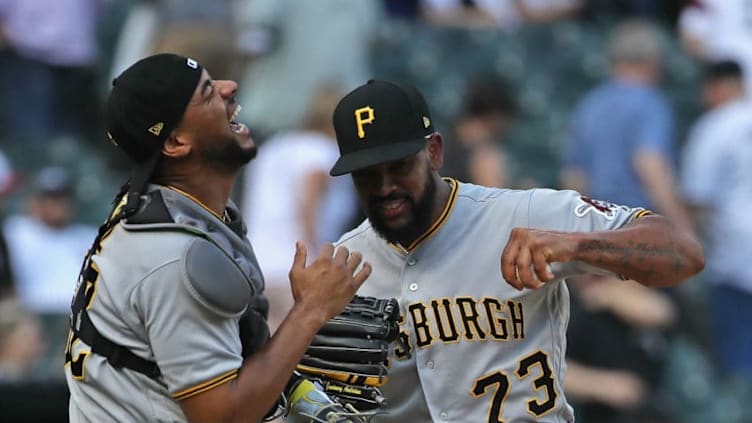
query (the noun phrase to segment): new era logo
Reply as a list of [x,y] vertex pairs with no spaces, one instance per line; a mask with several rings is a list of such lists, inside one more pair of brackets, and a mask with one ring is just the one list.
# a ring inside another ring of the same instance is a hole
[[198,68],[198,64],[197,61],[193,60],[194,59],[187,58],[187,63],[186,61],[187,66],[188,66],[193,69],[197,69]]
[[163,122],[159,122],[149,127],[148,131],[156,136],[159,136],[163,128],[164,124]]

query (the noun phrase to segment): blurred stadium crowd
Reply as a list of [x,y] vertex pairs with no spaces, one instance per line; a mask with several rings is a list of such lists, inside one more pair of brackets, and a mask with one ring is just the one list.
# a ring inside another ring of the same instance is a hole
[[81,261],[118,188],[128,177],[127,161],[105,138],[101,116],[111,79],[136,59],[154,52],[173,51],[200,60],[215,78],[239,81],[241,114],[262,147],[235,191],[266,278],[275,324],[291,304],[287,275],[296,238],[314,247],[334,239],[360,219],[348,179],[329,177],[328,171],[338,155],[330,115],[340,95],[371,78],[410,82],[425,92],[436,124],[447,140],[444,175],[479,184],[513,188],[546,187],[576,189],[599,200],[648,207],[698,231],[705,243],[708,266],[701,276],[670,290],[647,290],[636,284],[586,276],[570,282],[573,303],[569,337],[569,397],[583,423],[752,422],[752,287],[752,225],[748,210],[752,196],[752,112],[744,90],[752,79],[752,2],[739,0],[107,0],[0,0],[0,215],[2,219],[0,254],[0,414],[21,421],[66,421],[67,404],[62,365],[69,304]]

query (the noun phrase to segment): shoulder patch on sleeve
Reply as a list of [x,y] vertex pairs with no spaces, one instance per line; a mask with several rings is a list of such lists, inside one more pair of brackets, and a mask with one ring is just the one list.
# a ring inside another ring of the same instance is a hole
[[[617,209],[623,207],[615,204],[600,200],[596,200],[586,196],[580,196],[579,200],[574,210],[575,217],[583,217],[590,212],[597,213],[605,217],[606,219],[611,220],[615,218]],[[624,206],[625,211],[629,209]]]
[[253,294],[251,284],[239,267],[216,246],[205,239],[198,238],[189,245],[184,258],[184,284],[193,298],[205,307],[218,315],[229,318],[238,317],[245,311]]

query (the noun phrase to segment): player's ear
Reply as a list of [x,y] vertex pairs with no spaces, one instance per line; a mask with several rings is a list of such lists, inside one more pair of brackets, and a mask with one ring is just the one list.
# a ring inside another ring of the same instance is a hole
[[428,141],[427,149],[427,153],[429,158],[431,170],[438,171],[442,167],[443,163],[443,138],[439,132],[434,132],[431,137]]
[[191,145],[186,135],[178,131],[174,130],[164,142],[162,150],[162,154],[168,157],[176,158],[185,156],[189,154],[191,149]]

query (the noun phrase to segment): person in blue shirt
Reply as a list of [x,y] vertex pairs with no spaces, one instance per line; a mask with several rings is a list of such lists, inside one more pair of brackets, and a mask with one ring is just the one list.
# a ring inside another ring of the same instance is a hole
[[676,195],[674,168],[677,153],[673,111],[671,106],[657,87],[661,76],[661,59],[664,49],[661,33],[646,21],[633,20],[624,22],[614,30],[607,46],[610,69],[610,77],[584,95],[574,110],[568,135],[565,139],[562,176],[562,186],[602,199],[631,206],[642,205],[669,217],[680,225],[691,227],[687,213]]

